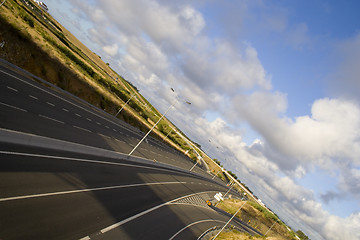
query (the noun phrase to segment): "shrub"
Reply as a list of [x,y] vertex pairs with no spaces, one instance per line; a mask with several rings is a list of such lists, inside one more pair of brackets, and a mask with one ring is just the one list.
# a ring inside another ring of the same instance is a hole
[[26,14],[23,16],[22,17],[27,24],[31,27],[34,28],[35,25],[33,19],[28,15]]

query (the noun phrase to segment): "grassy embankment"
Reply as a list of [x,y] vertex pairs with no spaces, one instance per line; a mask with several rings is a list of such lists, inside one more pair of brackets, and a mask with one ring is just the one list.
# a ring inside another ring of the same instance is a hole
[[[278,217],[257,203],[251,201],[247,201],[245,205],[243,205],[244,201],[242,201],[235,199],[230,199],[220,202],[217,207],[231,214],[235,214],[235,213],[243,204],[242,208],[236,216],[241,220],[256,229],[260,232],[267,236],[250,236],[247,234],[239,232],[235,230],[228,232],[221,233],[217,239],[234,239],[238,240],[249,239],[256,239],[279,240],[296,240],[295,233],[288,228]],[[270,232],[268,230],[271,228]]]
[[[141,95],[133,85],[110,68],[109,64],[103,62],[100,56],[92,52],[48,14],[42,11],[31,1],[7,0],[0,10],[0,42],[5,41],[5,45],[0,49],[0,57],[48,81],[98,107],[114,115],[132,95],[136,95],[117,117],[145,132],[156,122],[161,114]],[[179,135],[172,131],[165,141],[180,151],[184,152],[191,149],[188,145]],[[151,135],[162,140],[174,126],[166,119],[162,119]],[[195,159],[195,154],[190,151],[189,157]]]

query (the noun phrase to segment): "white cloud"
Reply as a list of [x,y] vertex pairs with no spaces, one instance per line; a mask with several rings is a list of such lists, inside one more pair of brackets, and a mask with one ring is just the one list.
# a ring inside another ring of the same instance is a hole
[[359,165],[360,147],[360,111],[359,107],[355,102],[339,99],[321,99],[314,102],[311,112],[312,116],[302,116],[298,117],[293,121],[287,118],[277,116],[285,111],[286,107],[286,100],[284,95],[267,93],[256,93],[248,97],[237,97],[236,108],[265,138],[275,149],[291,158],[305,160],[319,164],[325,167],[329,158],[335,161],[340,158],[344,161],[349,161],[355,164]]
[[119,48],[117,44],[112,44],[114,45],[107,45],[102,47],[103,50],[112,57],[116,56],[118,52],[118,50]]
[[287,125],[285,129],[277,129],[281,134],[282,141],[287,143],[278,142],[276,143],[283,152],[297,158],[308,159],[312,161],[320,161],[316,159],[339,158],[351,158],[355,163],[360,164],[357,159],[360,155],[360,143],[359,141],[360,133],[359,129],[360,125],[360,109],[355,103],[339,99],[321,99],[314,102],[312,109],[312,116],[304,116],[296,118],[295,121]]
[[[355,214],[345,219],[331,217],[314,198],[313,192],[296,184],[296,178],[302,178],[311,166],[318,166],[330,171],[339,169],[339,188],[355,196],[359,193],[359,171],[353,167],[360,165],[360,108],[355,102],[340,98],[323,98],[314,102],[311,109],[311,114],[291,119],[285,116],[287,108],[287,95],[272,90],[271,76],[266,72],[259,59],[256,49],[246,42],[237,45],[219,37],[209,37],[204,34],[207,24],[201,13],[190,5],[177,2],[137,1],[94,1],[95,6],[83,0],[75,0],[77,10],[82,11],[78,15],[83,17],[87,16],[94,26],[89,29],[89,35],[102,51],[109,55],[109,59],[116,62],[130,79],[150,101],[164,110],[174,98],[169,88],[174,87],[177,93],[193,103],[190,107],[179,104],[169,114],[170,119],[195,140],[205,141],[211,139],[215,145],[225,149],[222,161],[241,173],[240,179],[249,181],[259,189],[265,189],[267,195],[295,212],[302,220],[311,225],[328,239],[335,239],[338,235],[328,230],[334,223],[345,222],[344,235],[349,234],[359,220],[359,215]],[[308,29],[306,24],[299,24],[290,33],[285,12],[272,22],[268,22],[272,31],[291,34],[287,39],[292,46],[300,48],[309,43]],[[251,125],[263,139],[255,141],[250,147],[243,142],[242,134],[244,130],[239,128],[244,121]],[[228,118],[218,118],[210,122],[203,117],[205,111],[215,111]],[[356,39],[347,46],[357,46]],[[352,67],[352,73],[357,73],[356,68]],[[242,11],[246,11],[247,7],[243,6]],[[230,120],[234,125],[229,125]]]
[[298,178],[299,179],[305,176],[306,175],[306,171],[304,167],[300,165],[295,169],[294,174],[295,178]]
[[344,219],[336,216],[328,216],[327,220],[324,224],[324,232],[326,233],[327,239],[333,240],[342,239],[360,239],[360,213],[355,213]]

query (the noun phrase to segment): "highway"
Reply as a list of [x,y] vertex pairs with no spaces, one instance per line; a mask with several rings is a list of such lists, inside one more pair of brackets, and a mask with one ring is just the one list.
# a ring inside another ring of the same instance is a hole
[[[153,139],[143,142],[134,154],[138,157],[128,157],[127,155],[144,134],[106,113],[62,91],[45,87],[20,71],[7,68],[0,64],[0,133],[4,135],[0,137],[0,239],[185,239],[195,239],[212,226],[223,226],[229,217],[215,211],[206,205],[205,200],[212,199],[215,193],[228,191],[226,185],[218,180],[212,180],[211,176],[196,166],[195,173],[188,171],[193,164],[188,158]],[[233,221],[232,224],[251,232],[246,226]],[[9,131],[12,139],[4,137]],[[46,145],[37,144],[45,141]]]
[[[0,87],[1,91],[0,100],[0,128],[4,128],[58,139],[111,150],[124,153],[129,153],[140,140],[144,133],[117,119],[103,111],[82,102],[70,95],[57,91],[52,90],[26,77],[24,77],[15,72],[11,71],[0,66]],[[155,160],[187,169],[191,168],[193,164],[188,158],[176,151],[163,144],[157,142],[148,137],[149,140],[143,142],[133,155]],[[199,171],[198,167],[195,171]]]

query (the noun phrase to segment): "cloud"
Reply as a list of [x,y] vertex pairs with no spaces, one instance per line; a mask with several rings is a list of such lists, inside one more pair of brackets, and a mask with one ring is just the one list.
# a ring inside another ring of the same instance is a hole
[[[145,96],[152,96],[155,89],[159,89],[159,95],[164,97],[168,94],[159,88],[170,86],[176,88],[179,94],[189,98],[200,111],[197,115],[201,115],[208,108],[219,109],[219,106],[226,106],[225,96],[237,94],[245,89],[250,90],[256,88],[267,90],[272,89],[270,76],[266,73],[259,60],[255,49],[249,44],[244,42],[241,49],[224,39],[210,38],[203,34],[206,23],[201,13],[189,5],[185,4],[165,4],[161,5],[155,1],[123,1],[115,3],[111,1],[94,2],[96,5],[86,4],[82,0],[75,1],[77,11],[83,10],[77,15],[88,16],[94,27],[90,28],[88,32],[92,41],[102,46],[101,51],[105,52],[108,56],[107,62],[116,61],[116,65],[126,70],[127,74],[136,85],[141,86],[147,85],[151,90],[144,89]],[[127,9],[121,15],[114,9]],[[161,82],[160,86],[155,84]]]
[[358,102],[360,102],[360,98],[358,93],[358,89],[360,89],[360,65],[359,67],[360,59],[360,33],[351,38],[343,41],[338,42],[335,47],[334,59],[337,59],[335,65],[335,70],[330,78],[331,84],[330,90],[334,93],[334,95],[356,100]]
[[336,216],[328,216],[327,220],[324,224],[324,230],[322,230],[326,233],[327,239],[360,239],[360,234],[359,230],[360,222],[360,213],[355,213],[344,219]]
[[294,159],[300,159],[319,164],[324,168],[330,158],[335,161],[340,158],[344,161],[353,163],[359,166],[360,146],[360,110],[358,105],[354,102],[341,99],[330,99],[326,98],[317,100],[313,103],[311,110],[312,116],[300,116],[292,120],[285,117],[278,116],[286,110],[286,99],[284,95],[278,93],[274,94],[268,93],[257,92],[247,97],[238,97],[236,103],[240,103],[235,106],[236,108],[266,140],[273,148],[287,156]]
[[325,193],[321,193],[320,198],[321,196],[321,198],[326,204],[335,199],[340,199],[344,197],[344,195],[337,193],[333,191],[328,191]]
[[258,59],[256,50],[250,46],[246,44],[243,45],[243,49],[236,48],[230,43],[220,39],[217,39],[204,49],[203,47],[188,50],[182,64],[182,70],[188,79],[195,82],[201,87],[209,91],[222,91],[227,94],[235,94],[246,89],[251,89],[255,87],[259,87],[265,89],[271,89],[271,83],[270,78],[266,73],[259,60]]
[[102,47],[103,50],[112,57],[116,56],[118,54],[118,50],[119,48],[117,44],[112,44],[114,45],[107,45]]
[[356,168],[346,167],[342,169],[342,173],[340,177],[339,183],[339,187],[343,192],[350,193],[358,199],[360,199],[360,169],[358,168]]
[[285,141],[293,141],[293,144],[287,144],[287,149],[281,149],[285,152],[295,157],[307,158],[314,162],[316,159],[337,158],[349,158],[356,163],[360,163],[356,158],[360,155],[360,144],[359,140],[360,134],[359,130],[360,124],[360,110],[358,105],[353,102],[340,99],[328,99],[326,98],[315,101],[311,109],[312,116],[304,116],[296,118],[295,122],[291,123],[283,136]]
[[[290,209],[301,219],[318,231],[328,239],[335,239],[339,234],[326,230],[336,223],[346,222],[345,235],[350,233],[360,217],[355,214],[345,219],[332,216],[323,209],[320,203],[316,201],[313,192],[300,186],[296,181],[304,176],[311,167],[318,166],[329,171],[339,171],[338,180],[339,192],[348,192],[353,196],[358,196],[359,191],[360,139],[360,108],[356,102],[348,98],[324,98],[314,101],[311,107],[311,114],[292,118],[286,116],[287,106],[287,94],[273,90],[272,79],[260,62],[257,50],[247,41],[230,41],[217,34],[211,36],[205,35],[209,27],[205,17],[190,2],[152,1],[109,1],[90,1],[76,0],[71,2],[76,6],[79,15],[91,23],[88,33],[94,43],[98,44],[100,52],[105,53],[113,66],[118,66],[124,75],[140,89],[142,94],[158,107],[162,112],[174,101],[176,94],[193,103],[190,107],[180,103],[167,116],[194,140],[200,143],[212,139],[212,145],[223,149],[220,161],[240,173],[238,177],[253,186],[264,196],[269,195],[267,201],[276,200],[284,207],[280,210],[291,214]],[[280,16],[265,24],[269,31],[281,33],[292,47],[301,48],[309,43],[309,31],[306,24],[301,23],[290,29],[287,20],[287,13],[274,8],[272,14],[261,17],[270,19],[280,11]],[[250,125],[261,137],[248,146],[242,138],[244,131],[241,126],[244,122]],[[346,49],[356,48],[359,40],[355,39],[344,45],[344,53],[351,53]],[[209,110],[223,116],[211,121],[204,117]],[[329,192],[322,195],[323,201],[330,201],[337,194]],[[245,13],[251,5],[250,1],[241,5],[241,11]],[[356,86],[355,77],[349,81],[349,86]],[[356,67],[351,67],[351,77],[356,75]],[[255,6],[262,6],[263,1],[256,1]],[[249,15],[239,18],[238,22],[243,21]],[[176,92],[172,94],[170,87],[175,88]],[[218,155],[213,149],[210,154]]]
[[301,49],[305,46],[309,44],[311,41],[311,40],[308,29],[307,24],[303,23],[300,23],[296,25],[291,27],[287,32],[286,35],[286,42],[291,46],[296,49]]

